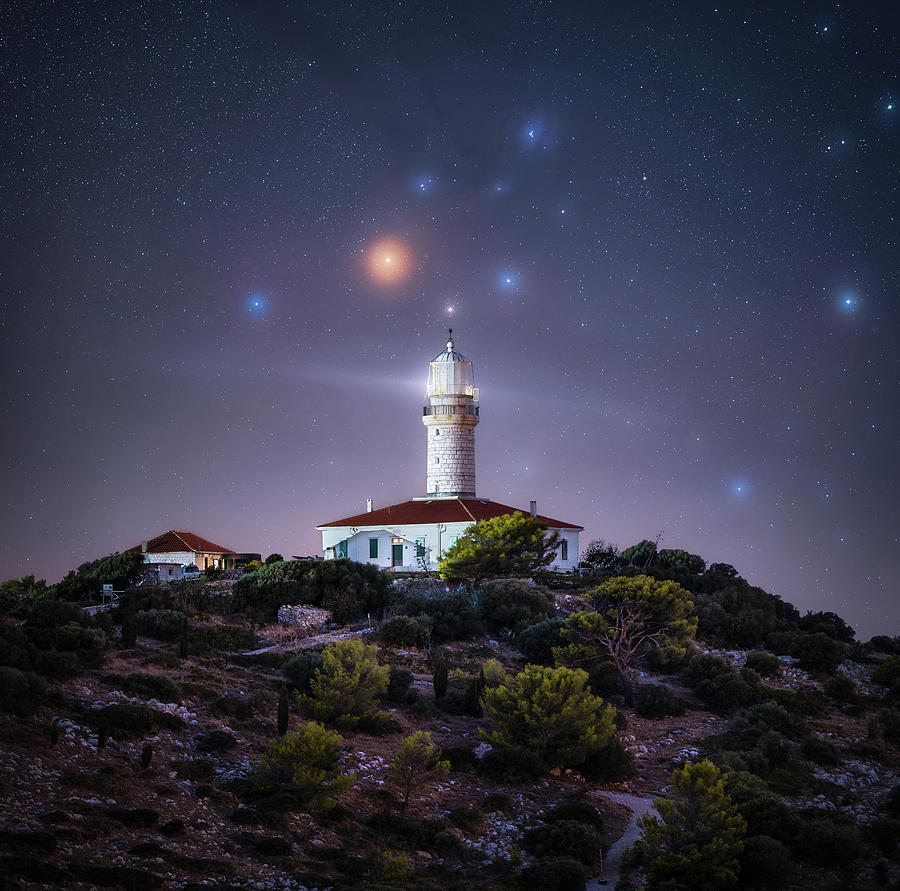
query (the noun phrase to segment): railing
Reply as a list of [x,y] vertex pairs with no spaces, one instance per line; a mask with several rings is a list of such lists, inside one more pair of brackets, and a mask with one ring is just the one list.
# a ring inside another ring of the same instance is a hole
[[479,405],[438,404],[438,405],[423,406],[423,416],[436,415],[468,415],[479,416]]

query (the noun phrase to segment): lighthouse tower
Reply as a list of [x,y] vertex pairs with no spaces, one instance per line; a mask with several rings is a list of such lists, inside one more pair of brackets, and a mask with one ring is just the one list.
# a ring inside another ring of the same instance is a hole
[[427,431],[426,493],[428,498],[475,498],[475,463],[474,430],[479,421],[478,389],[474,387],[473,365],[455,349],[451,330],[445,350],[431,362],[422,419]]

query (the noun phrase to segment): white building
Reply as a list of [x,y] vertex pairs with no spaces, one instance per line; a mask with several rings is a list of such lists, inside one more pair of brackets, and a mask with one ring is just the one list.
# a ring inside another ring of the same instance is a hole
[[[183,566],[192,564],[203,570],[211,568],[219,569],[226,568],[236,555],[230,550],[188,531],[171,530],[128,549],[128,552],[142,552],[145,564],[159,564],[163,566]],[[180,578],[180,573],[169,575],[165,578]]]
[[[426,496],[376,510],[369,499],[366,512],[317,526],[323,537],[323,551],[326,559],[347,558],[360,562],[372,563],[386,569],[405,570],[435,569],[444,553],[468,527],[477,522],[520,510],[513,507],[477,497],[475,487],[474,429],[479,420],[478,390],[474,386],[473,366],[454,347],[452,335],[445,350],[430,363],[423,420],[427,432],[426,465]],[[531,502],[530,513],[559,534],[561,544],[551,568],[564,572],[576,568],[579,560],[579,535],[583,527],[536,514],[536,502]]]

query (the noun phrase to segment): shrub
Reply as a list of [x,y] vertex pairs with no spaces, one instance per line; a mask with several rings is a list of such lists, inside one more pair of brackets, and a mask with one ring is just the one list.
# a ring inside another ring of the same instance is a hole
[[561,645],[561,633],[566,624],[564,617],[555,617],[538,622],[524,629],[518,636],[516,640],[516,646],[529,663],[541,665],[552,665],[554,661],[553,648]]
[[589,779],[599,782],[612,782],[626,779],[634,775],[635,769],[635,763],[633,755],[629,752],[618,738],[614,736],[603,748],[589,756],[578,768],[580,773]]
[[429,731],[417,731],[403,740],[389,768],[389,775],[397,787],[402,797],[401,813],[405,813],[411,794],[419,787],[449,773],[450,765],[448,761],[440,759],[440,750],[433,744]]
[[885,809],[887,813],[893,816],[900,817],[900,784],[896,784],[887,793],[885,804]]
[[796,635],[793,631],[777,631],[767,635],[765,643],[768,650],[777,655],[781,656],[790,654]]
[[403,728],[400,724],[390,713],[381,711],[373,711],[356,718],[355,716],[349,720],[343,715],[339,717],[336,722],[339,728],[354,728],[358,731],[373,736],[384,736],[400,732]]
[[171,642],[178,639],[187,620],[185,614],[177,610],[165,609],[152,609],[135,612],[135,623],[138,634],[162,641]]
[[378,631],[380,639],[386,644],[409,647],[424,647],[428,639],[430,629],[427,625],[408,616],[395,616],[381,624]]
[[264,621],[273,621],[281,604],[307,603],[331,609],[336,622],[342,623],[376,612],[394,602],[396,597],[389,575],[375,566],[342,559],[325,561],[309,559],[274,562],[242,576],[234,585],[235,609],[250,613]]
[[154,710],[147,707],[124,704],[113,704],[89,713],[93,726],[104,725],[111,737],[119,739],[143,735],[156,728],[177,729],[183,726],[183,720],[176,715]]
[[562,820],[574,821],[591,826],[602,831],[604,824],[603,818],[596,808],[583,801],[570,801],[559,805],[551,809],[544,817],[545,823],[552,823]]
[[755,651],[748,654],[745,664],[749,668],[753,670],[762,677],[772,677],[777,675],[780,671],[781,663],[777,656],[763,651]]
[[683,673],[685,681],[692,687],[699,698],[711,709],[723,714],[728,714],[743,706],[759,701],[763,694],[758,676],[748,668],[738,671],[721,657],[698,654],[691,659]]
[[323,662],[310,683],[311,695],[299,697],[300,704],[319,720],[333,720],[340,717],[349,728],[362,716],[373,712],[377,703],[386,693],[389,681],[389,667],[377,665],[376,647],[365,645],[361,640],[343,640],[323,650]]
[[869,824],[867,833],[869,838],[878,850],[885,856],[893,860],[900,860],[900,820],[887,817],[877,817]]
[[773,888],[784,888],[792,882],[797,869],[788,850],[780,841],[766,835],[752,835],[744,839],[744,848],[739,858],[741,884],[752,887]]
[[479,769],[481,773],[499,783],[505,784],[520,785],[532,782],[547,773],[547,767],[538,755],[530,749],[518,747],[493,749],[484,754],[480,762]]
[[894,655],[881,662],[873,672],[872,677],[872,682],[891,688],[896,687],[900,681],[900,655]]
[[70,624],[83,625],[88,624],[89,620],[85,612],[77,604],[64,601],[50,600],[42,600],[34,603],[29,610],[25,622],[25,627],[46,630]]
[[320,723],[308,722],[297,731],[288,733],[269,743],[257,772],[257,788],[261,791],[288,791],[297,797],[302,807],[310,809],[327,809],[334,806],[337,796],[348,790],[354,784],[354,775],[342,775],[339,763],[342,739],[337,732],[326,730]]
[[684,700],[673,691],[664,685],[660,684],[646,684],[635,687],[634,692],[634,707],[637,715],[647,718],[660,718],[668,716],[679,716],[684,714],[685,706]]
[[900,741],[900,708],[891,706],[880,710],[877,714],[873,723],[876,732],[881,734],[885,740],[894,743]]
[[810,737],[802,743],[802,753],[805,758],[817,764],[825,766],[836,766],[841,764],[842,760],[840,752],[833,744],[823,739],[816,737]]
[[580,670],[545,668],[531,664],[522,672],[506,680],[501,686],[484,691],[484,710],[491,717],[495,730],[482,735],[494,746],[528,746],[549,766],[576,767],[608,744],[615,730],[615,710],[587,690],[587,674]]
[[521,887],[540,889],[544,891],[583,891],[586,887],[585,872],[581,863],[576,860],[551,860],[537,862],[525,868],[521,874]]
[[431,639],[436,645],[455,640],[467,640],[483,632],[484,628],[480,611],[471,594],[462,590],[438,596],[429,596],[421,591],[414,591],[408,595],[403,608],[408,615],[421,621],[427,621],[431,627]]
[[826,679],[823,685],[824,694],[834,701],[841,704],[847,704],[855,702],[857,698],[857,685],[852,679],[843,675],[836,675]]
[[209,759],[203,758],[198,759],[184,760],[177,760],[170,762],[179,780],[180,779],[197,782],[207,782],[213,779],[215,775],[215,762]]
[[546,589],[518,579],[500,579],[483,585],[480,591],[478,600],[484,622],[488,630],[495,633],[508,633],[515,634],[540,621],[553,617],[556,611],[555,600],[552,594]]
[[862,855],[864,847],[858,831],[852,820],[842,814],[832,813],[824,814],[818,811],[804,811],[793,839],[793,846],[804,859],[815,865],[825,867],[849,867]]
[[311,682],[316,672],[322,665],[323,657],[321,652],[314,650],[304,650],[293,657],[282,666],[282,673],[299,692],[309,692]]
[[24,672],[8,666],[1,666],[0,671],[0,711],[12,713],[22,716],[31,715],[40,704],[46,691],[46,684],[38,675],[31,671]]
[[180,685],[163,675],[140,672],[135,672],[125,676],[121,683],[121,689],[125,692],[144,698],[153,698],[162,702],[173,703],[183,701],[184,693]]
[[500,791],[488,793],[484,798],[480,806],[482,811],[486,813],[492,813],[497,812],[508,813],[513,810],[513,800],[507,793]]
[[528,830],[522,835],[522,846],[528,853],[540,858],[562,858],[576,860],[587,865],[596,862],[600,859],[602,848],[602,837],[594,826],[571,820],[558,820],[549,824]]
[[257,640],[255,633],[248,628],[228,625],[192,625],[187,633],[186,645],[190,652],[199,653],[212,652],[227,652],[251,649],[256,646]]
[[497,687],[505,681],[507,677],[507,673],[500,662],[496,658],[491,658],[482,665],[481,672],[484,678],[485,687],[492,688]]
[[833,673],[843,659],[843,648],[840,642],[825,632],[817,631],[798,635],[791,648],[791,653],[797,660],[799,665],[804,669],[812,672]]
[[407,692],[411,685],[413,680],[413,676],[412,672],[406,669],[394,666],[390,666],[389,671],[389,679],[386,693],[389,700],[396,702],[400,702],[405,701]]

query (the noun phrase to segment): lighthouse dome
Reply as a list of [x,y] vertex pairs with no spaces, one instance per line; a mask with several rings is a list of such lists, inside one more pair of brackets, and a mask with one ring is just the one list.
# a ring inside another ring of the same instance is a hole
[[473,398],[477,401],[477,392],[474,385],[474,375],[472,365],[462,354],[455,349],[451,329],[445,350],[438,354],[430,364],[428,383],[425,394],[430,397],[445,396],[459,396]]

